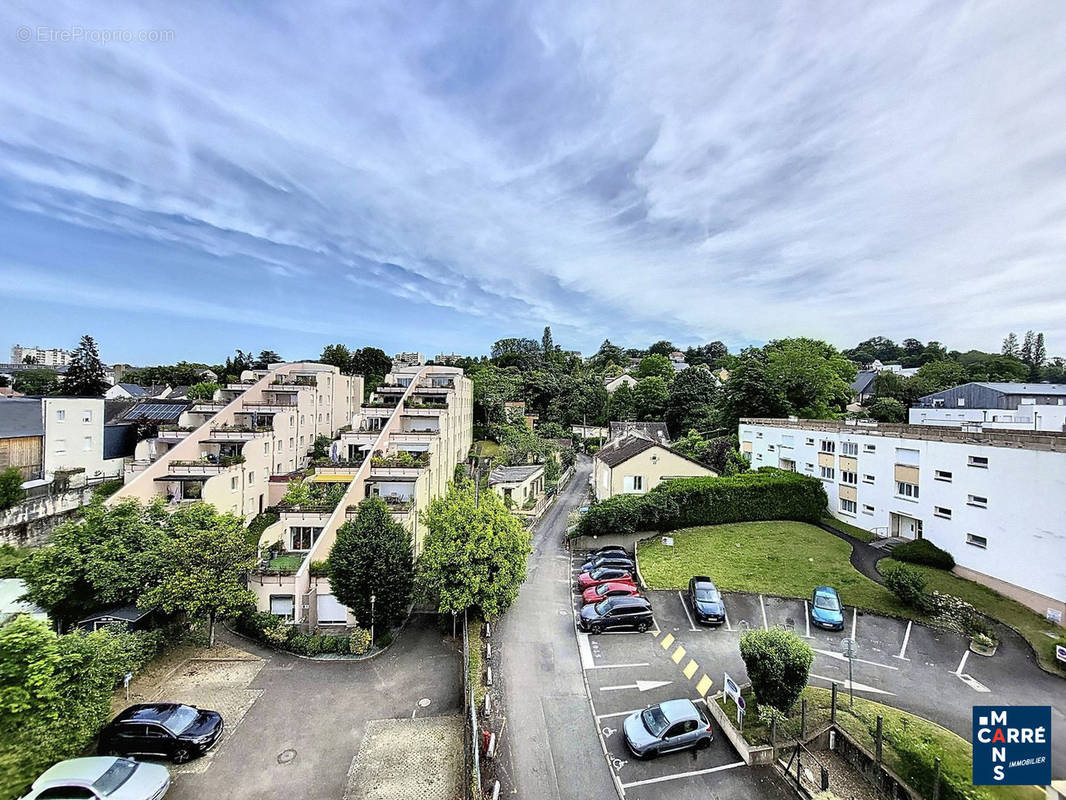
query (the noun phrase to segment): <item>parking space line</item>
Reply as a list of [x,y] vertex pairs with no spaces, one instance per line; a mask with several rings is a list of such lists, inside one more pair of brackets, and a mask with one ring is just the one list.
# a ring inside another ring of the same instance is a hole
[[853,608],[853,616],[851,636],[852,640],[856,640],[857,614],[857,608]]
[[683,673],[687,679],[691,679],[695,673],[698,669],[698,664],[694,660],[690,659],[688,663],[684,669],[683,668]]
[[970,651],[967,649],[964,653],[960,662],[957,668],[953,673],[957,675],[961,675],[966,662]]
[[900,653],[894,657],[902,660],[909,661],[905,654],[907,648],[912,627],[913,621],[908,621],[908,622],[901,648]]
[[722,602],[723,608],[723,613],[725,620],[725,624],[727,631],[733,632],[733,629],[730,623],[727,611],[725,606],[724,597]]
[[633,709],[625,711],[598,715],[594,718],[598,721],[618,717],[627,716],[633,713],[639,712],[645,710],[641,708],[642,709]]
[[810,618],[808,602],[805,598],[804,600],[804,614],[805,618],[806,628],[805,638],[812,638],[810,631]]
[[856,691],[866,692],[876,694],[895,696],[895,693],[857,682],[850,682],[846,679],[842,681],[838,679],[811,673],[809,677],[825,681],[831,683],[836,683],[846,690],[853,686]]
[[672,661],[676,664],[679,664],[686,652],[683,646],[679,645],[674,651],[671,657]]
[[762,614],[764,630],[768,630],[768,626],[767,617],[763,597],[760,593],[759,597]]
[[626,668],[645,667],[650,665],[646,662],[641,663],[611,664],[596,665],[585,667],[585,669],[598,669],[621,668]]
[[675,640],[675,638],[672,634],[668,633],[661,639],[660,644],[663,650],[668,650]]
[[713,684],[712,679],[705,674],[704,674],[698,683],[696,689],[697,693],[702,696],[706,696]]
[[[815,648],[811,648],[817,653],[842,661],[848,661],[847,657],[841,653],[833,651]],[[859,658],[853,658],[854,662],[866,664],[885,668],[898,671],[900,667],[867,660]]]
[[588,669],[594,665],[594,658],[590,646],[588,634],[578,631],[577,636],[578,646],[581,664],[583,669]]
[[698,776],[713,773],[745,766],[745,761],[741,761],[706,769],[668,775],[637,781],[621,784],[624,789],[658,783],[678,779]]
[[679,589],[678,595],[687,618],[690,623],[690,630],[696,631],[700,630],[695,626],[695,623],[689,611],[683,595]]

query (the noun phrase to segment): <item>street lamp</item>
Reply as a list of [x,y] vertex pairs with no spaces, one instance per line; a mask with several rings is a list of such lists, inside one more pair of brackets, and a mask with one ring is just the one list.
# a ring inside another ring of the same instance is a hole
[[371,636],[370,647],[373,648],[374,638],[374,609],[376,597],[373,593],[370,598],[371,606],[371,631],[370,629]]

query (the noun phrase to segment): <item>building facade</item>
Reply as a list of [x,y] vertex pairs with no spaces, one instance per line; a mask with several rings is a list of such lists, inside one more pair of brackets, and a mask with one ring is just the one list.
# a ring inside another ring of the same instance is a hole
[[26,358],[31,358],[33,364],[41,366],[67,366],[71,363],[72,351],[59,348],[42,348],[35,346],[31,347],[15,344],[11,350],[11,363],[20,364],[26,363]]
[[987,429],[1051,431],[1066,431],[1066,384],[972,382],[924,396],[909,411],[909,423],[914,424],[958,426],[978,424]]
[[752,467],[773,466],[821,478],[829,498],[829,510],[835,517],[884,537],[925,538],[954,556],[957,574],[984,584],[1060,622],[1066,614],[1066,529],[1061,520],[1062,497],[1066,497],[1066,434],[996,430],[956,430],[948,427],[808,420],[743,419],[739,427],[741,451],[750,456]]
[[641,494],[649,491],[665,481],[681,477],[713,477],[717,474],[701,464],[671,449],[652,436],[638,431],[631,431],[607,442],[593,457],[593,488],[597,500],[603,500],[619,494]]

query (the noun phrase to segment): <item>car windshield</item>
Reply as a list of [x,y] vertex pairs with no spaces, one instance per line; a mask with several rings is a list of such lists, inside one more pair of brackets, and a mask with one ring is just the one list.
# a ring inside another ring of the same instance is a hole
[[611,608],[611,604],[610,599],[606,599],[596,604],[594,607],[597,613],[602,616]]
[[668,724],[668,720],[658,706],[654,706],[642,711],[641,718],[645,727],[652,736],[659,737],[664,732]]
[[163,725],[171,732],[176,735],[181,733],[187,729],[194,723],[198,716],[198,712],[191,707],[182,705],[176,707],[166,719],[161,720]]
[[814,605],[816,608],[833,611],[839,611],[840,608],[838,600],[835,595],[823,594],[818,594],[815,598]]
[[602,596],[606,595],[610,588],[608,584],[601,584],[595,588],[595,592],[598,596]]
[[131,760],[123,759],[116,759],[114,763],[98,778],[93,782],[92,786],[99,794],[108,795],[113,793],[126,782],[137,768],[137,763]]
[[720,596],[716,588],[701,587],[697,587],[696,592],[696,597],[697,601],[708,602],[717,602],[720,600]]

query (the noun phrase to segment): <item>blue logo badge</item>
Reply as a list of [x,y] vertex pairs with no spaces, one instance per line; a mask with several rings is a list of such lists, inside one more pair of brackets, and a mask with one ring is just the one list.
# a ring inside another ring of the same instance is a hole
[[1051,783],[1051,706],[974,706],[973,711],[973,785],[1046,785]]

